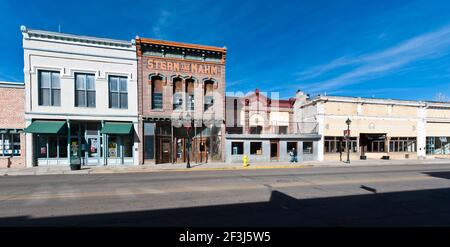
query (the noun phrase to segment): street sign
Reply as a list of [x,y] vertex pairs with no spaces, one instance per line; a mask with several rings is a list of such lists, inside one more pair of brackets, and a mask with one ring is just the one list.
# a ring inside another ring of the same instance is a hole
[[350,136],[350,130],[344,130],[344,136]]

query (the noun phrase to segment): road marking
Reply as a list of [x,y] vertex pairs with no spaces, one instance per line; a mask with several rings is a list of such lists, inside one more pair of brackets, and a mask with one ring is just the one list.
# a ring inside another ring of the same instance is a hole
[[[8,201],[31,200],[35,202],[27,202],[32,204],[45,202],[47,200],[53,199],[76,198],[109,197],[125,197],[166,193],[204,192],[251,190],[258,189],[267,190],[267,183],[265,184],[239,184],[209,187],[204,185],[194,185],[169,188],[163,190],[147,189],[142,189],[136,188],[136,190],[127,189],[95,191],[85,192],[82,191],[78,192],[70,191],[66,192],[52,193],[48,191],[36,192],[28,195],[8,196],[0,196],[0,201]],[[417,176],[384,178],[369,178],[349,180],[331,180],[316,182],[316,186],[355,184],[362,184],[382,182],[401,182],[423,180],[440,180],[437,178],[421,175],[415,175]],[[270,183],[270,186],[275,189],[294,187],[308,187],[312,186],[310,181],[303,181]]]

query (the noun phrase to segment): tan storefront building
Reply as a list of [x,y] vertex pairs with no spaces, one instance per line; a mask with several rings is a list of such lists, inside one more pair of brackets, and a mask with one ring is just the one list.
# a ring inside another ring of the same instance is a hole
[[[391,159],[408,159],[446,157],[450,157],[450,103],[366,98],[331,96],[319,96],[313,99],[306,98],[302,101],[297,100],[295,108],[296,118],[305,121],[317,121],[319,133],[322,137],[320,146],[322,155],[318,160],[334,160],[342,158],[344,161],[347,150],[347,140],[344,136],[344,132],[347,128],[346,120],[351,119],[350,130],[349,147],[352,159],[359,159],[361,155],[370,158],[380,158],[387,155]],[[298,94],[303,95],[300,91]]]

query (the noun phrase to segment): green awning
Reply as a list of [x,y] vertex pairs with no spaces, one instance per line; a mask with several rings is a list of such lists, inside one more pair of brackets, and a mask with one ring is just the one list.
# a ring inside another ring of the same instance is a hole
[[28,127],[24,129],[24,132],[28,133],[49,134],[60,134],[66,131],[67,130],[67,126],[65,121],[50,121],[38,120],[33,122],[28,126]]
[[101,133],[106,134],[117,134],[126,135],[131,134],[131,133],[133,129],[133,124],[131,123],[123,123],[109,122],[105,122],[105,123],[101,131]]

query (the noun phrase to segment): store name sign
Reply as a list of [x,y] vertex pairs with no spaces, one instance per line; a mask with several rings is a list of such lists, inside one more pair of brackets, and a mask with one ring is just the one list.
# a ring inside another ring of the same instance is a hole
[[152,70],[161,70],[175,72],[194,74],[202,74],[212,76],[219,76],[221,72],[219,66],[216,65],[202,64],[185,62],[171,61],[152,59],[148,59],[147,64],[147,69]]

